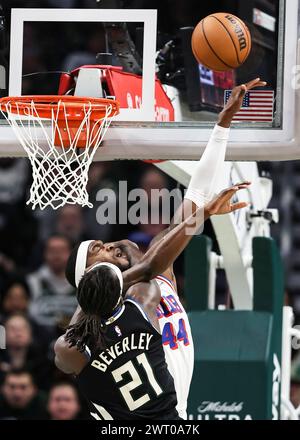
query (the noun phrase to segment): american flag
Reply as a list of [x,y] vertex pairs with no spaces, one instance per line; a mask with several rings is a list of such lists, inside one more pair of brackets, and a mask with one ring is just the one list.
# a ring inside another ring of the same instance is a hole
[[[244,98],[242,106],[240,111],[234,116],[233,121],[238,122],[242,122],[246,121],[251,122],[273,122],[274,106],[274,91],[268,90],[251,90],[247,92]],[[225,105],[227,103],[231,95],[232,91],[230,90],[226,90],[224,96]]]

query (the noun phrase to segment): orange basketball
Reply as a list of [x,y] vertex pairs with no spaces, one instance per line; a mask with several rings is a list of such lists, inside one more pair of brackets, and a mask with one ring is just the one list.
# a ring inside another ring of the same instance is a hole
[[249,55],[251,48],[251,35],[248,28],[242,20],[235,16],[229,13],[215,13],[204,18],[195,28],[192,37],[192,48],[194,55],[198,62],[215,71],[226,71],[237,68],[243,64]]

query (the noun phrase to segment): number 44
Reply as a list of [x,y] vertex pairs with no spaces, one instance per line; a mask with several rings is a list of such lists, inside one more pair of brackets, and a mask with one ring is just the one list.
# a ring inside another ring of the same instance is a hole
[[167,322],[164,326],[162,333],[162,339],[163,345],[169,345],[172,350],[174,350],[178,349],[178,342],[182,341],[184,344],[186,346],[190,344],[186,327],[184,319],[180,319],[178,323],[178,328],[177,335],[174,328],[174,326],[171,322]]

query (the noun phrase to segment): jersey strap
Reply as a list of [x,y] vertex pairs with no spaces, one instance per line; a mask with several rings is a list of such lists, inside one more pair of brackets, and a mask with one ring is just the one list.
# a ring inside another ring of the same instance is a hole
[[158,275],[155,279],[157,279],[157,280],[165,282],[173,291],[177,294],[176,290],[174,286],[173,282],[166,277],[162,275]]
[[149,322],[152,326],[152,324],[148,316],[142,307],[137,301],[132,298],[128,297],[127,296],[123,303],[128,302],[129,302],[135,305],[141,313],[142,315],[148,323]]
[[106,320],[105,324],[107,325],[111,324],[117,320],[123,313],[125,309],[124,303],[120,308],[119,307],[112,316],[107,320]]
[[144,318],[152,327],[155,331],[157,333],[161,336],[161,334],[153,324],[152,322],[145,311],[144,310],[141,304],[136,301],[135,299],[128,297],[127,296],[124,302],[129,302],[135,305],[138,309]]

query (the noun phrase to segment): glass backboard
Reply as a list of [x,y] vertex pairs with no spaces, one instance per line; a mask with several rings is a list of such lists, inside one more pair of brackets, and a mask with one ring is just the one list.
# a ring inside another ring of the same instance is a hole
[[[228,93],[234,86],[259,76],[269,83],[261,100],[267,100],[268,112],[258,113],[253,112],[235,122],[228,154],[229,160],[280,160],[300,157],[300,141],[298,142],[296,121],[297,95],[298,0],[218,0],[211,2],[188,1],[126,0],[65,0],[29,1],[14,0],[2,2],[3,13],[0,48],[0,95],[43,94],[74,93],[77,75],[61,90],[62,76],[84,65],[112,65],[114,78],[103,87],[107,97],[113,95],[121,101],[121,112],[109,131],[103,146],[96,156],[97,160],[124,159],[198,159],[203,149]],[[194,28],[201,19],[210,14],[223,11],[231,13],[245,21],[252,35],[252,49],[248,60],[238,69],[226,72],[214,72],[197,63],[191,50],[191,36]],[[5,121],[0,120],[0,155],[23,156],[23,152]]]

